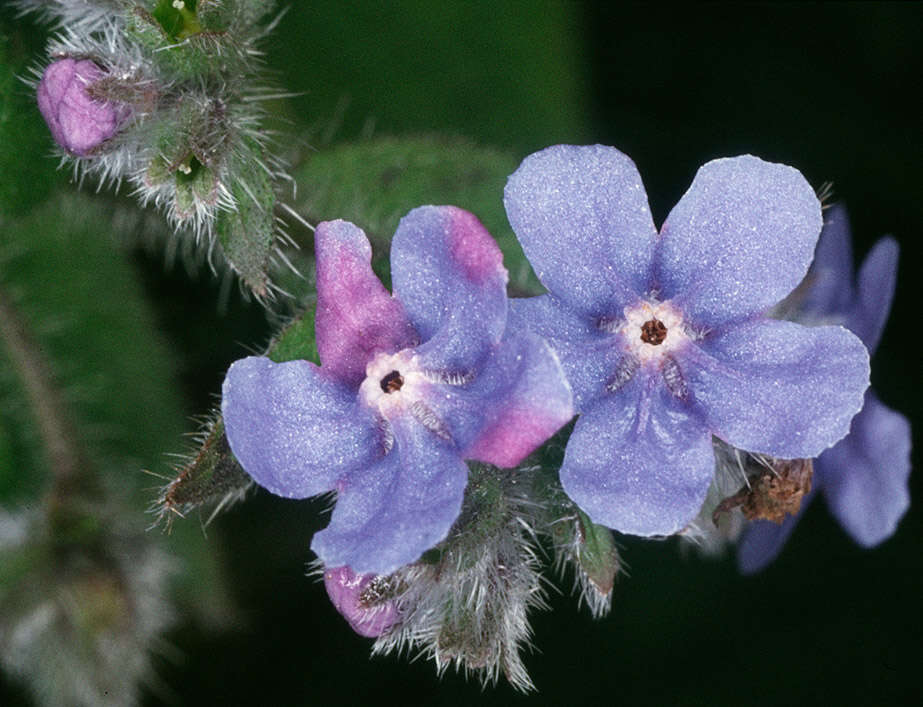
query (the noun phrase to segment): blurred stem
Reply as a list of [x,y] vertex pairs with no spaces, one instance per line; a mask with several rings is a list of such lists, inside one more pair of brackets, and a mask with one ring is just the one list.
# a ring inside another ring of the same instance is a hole
[[46,452],[54,480],[53,495],[59,496],[68,492],[75,485],[81,465],[81,460],[76,435],[65,413],[65,403],[54,383],[54,375],[39,345],[30,335],[14,304],[0,288],[0,341],[5,347],[22,383],[37,422],[41,439]]

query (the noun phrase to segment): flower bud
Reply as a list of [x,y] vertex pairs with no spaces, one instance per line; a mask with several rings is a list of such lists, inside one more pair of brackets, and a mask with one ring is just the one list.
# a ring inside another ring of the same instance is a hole
[[37,91],[37,99],[40,110],[56,142],[65,150],[73,155],[86,157],[104,142],[116,134],[128,116],[130,108],[122,104],[96,100],[88,93],[88,88],[107,73],[92,61],[87,59],[79,60],[68,57],[53,62],[45,69]]
[[369,574],[356,575],[347,565],[336,568],[327,569],[324,574],[325,586],[329,597],[335,608],[347,621],[356,633],[366,637],[376,637],[383,634],[399,621],[398,610],[394,603],[386,596],[388,588],[380,577]]

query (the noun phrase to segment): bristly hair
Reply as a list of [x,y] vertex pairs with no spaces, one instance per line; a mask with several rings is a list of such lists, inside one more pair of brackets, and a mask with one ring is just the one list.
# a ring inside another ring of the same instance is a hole
[[150,528],[160,526],[168,533],[176,517],[185,518],[188,513],[196,509],[209,508],[210,512],[203,525],[208,525],[217,514],[243,500],[254,486],[252,479],[246,474],[234,458],[228,446],[219,412],[215,410],[203,423],[200,431],[193,435],[193,450],[186,454],[176,455],[179,460],[174,469],[176,475],[161,490],[148,511],[156,517]]
[[445,541],[425,555],[421,561],[403,568],[388,577],[384,585],[392,590],[381,598],[395,603],[402,619],[374,642],[372,654],[416,653],[433,660],[440,675],[451,665],[466,675],[475,674],[484,685],[495,683],[502,673],[515,689],[525,692],[535,689],[519,654],[532,640],[527,612],[534,608],[547,608],[537,539],[514,479],[514,472],[475,463],[461,515]]

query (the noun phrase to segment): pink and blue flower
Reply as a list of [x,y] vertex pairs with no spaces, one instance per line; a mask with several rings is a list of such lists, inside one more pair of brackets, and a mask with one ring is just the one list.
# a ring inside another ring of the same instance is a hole
[[222,409],[228,440],[236,458],[259,485],[282,497],[304,498],[335,490],[337,498],[329,526],[315,535],[311,546],[327,567],[349,566],[355,574],[387,574],[415,560],[445,537],[459,513],[468,476],[466,459],[513,467],[573,416],[572,395],[556,355],[540,336],[507,328],[507,275],[499,248],[475,216],[459,208],[426,206],[412,210],[401,222],[391,244],[392,297],[371,271],[371,245],[359,227],[344,221],[323,222],[315,232],[317,283],[316,335],[321,367],[304,360],[275,363],[264,357],[249,357],[233,364],[224,382]]
[[613,147],[558,145],[529,156],[509,179],[504,199],[510,222],[547,294],[512,302],[512,319],[547,339],[559,355],[573,390],[579,417],[567,445],[560,475],[565,492],[597,523],[638,536],[663,536],[681,531],[699,512],[714,474],[713,435],[738,448],[782,458],[815,457],[843,437],[862,403],[869,376],[868,354],[858,337],[840,326],[809,327],[768,318],[765,313],[794,289],[807,272],[822,223],[820,203],[799,171],[750,156],[716,160],[705,164],[657,233],[636,165]]

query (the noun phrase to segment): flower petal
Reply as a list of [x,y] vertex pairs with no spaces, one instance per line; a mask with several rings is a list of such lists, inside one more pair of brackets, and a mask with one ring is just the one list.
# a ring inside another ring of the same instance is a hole
[[555,145],[527,157],[507,182],[504,201],[509,220],[539,280],[555,295],[575,309],[592,317],[616,314],[650,289],[650,265],[657,236],[640,176],[632,160],[614,148],[599,145],[587,146]]
[[807,276],[807,292],[800,308],[806,316],[822,320],[835,314],[846,312],[851,305],[855,296],[853,284],[854,267],[848,214],[842,205],[836,204],[828,211],[824,219],[824,225],[815,252],[814,260]]
[[858,338],[842,327],[806,327],[789,322],[761,319],[714,334],[688,347],[676,357],[695,402],[714,434],[737,448],[784,458],[813,458],[848,433],[851,419],[861,407],[863,394],[868,385],[869,366],[867,353]]
[[315,230],[315,245],[318,295],[316,315],[317,348],[324,371],[347,383],[358,384],[364,378],[366,365],[374,353],[381,351],[392,353],[412,345],[417,338],[399,302],[388,293],[371,269],[371,247],[363,231],[351,223],[341,220],[320,223]]
[[618,368],[622,355],[611,334],[604,332],[589,318],[571,309],[554,295],[542,295],[535,297],[510,300],[510,328],[522,328],[527,329],[545,338],[558,355],[567,378],[573,390],[575,409],[579,412],[588,406],[593,400],[604,392],[606,384]]
[[710,435],[665,388],[654,373],[641,372],[610,397],[601,399],[580,417],[568,442],[561,471],[561,482],[568,495],[597,523],[625,533],[643,536],[671,535],[686,526],[699,512],[714,474],[714,456]]
[[477,460],[508,468],[514,466],[550,437],[573,416],[572,394],[556,355],[543,339],[527,331],[515,333],[509,332],[472,381],[459,385],[444,383],[434,384],[425,402],[438,418],[444,421],[464,458]]
[[803,499],[798,513],[793,516],[787,516],[781,524],[766,520],[755,520],[748,523],[738,544],[736,557],[738,569],[741,573],[747,575],[759,572],[769,565],[779,554],[817,491],[813,488]]
[[654,268],[661,299],[670,300],[683,311],[686,320],[699,327],[710,328],[764,311],[780,301],[798,285],[807,272],[822,224],[820,204],[808,182],[796,169],[747,155],[711,161],[701,167],[689,189],[669,215],[662,228]]
[[467,466],[460,459],[454,444],[435,434],[408,415],[392,420],[396,444],[389,454],[377,463],[352,473],[338,485],[337,502],[328,527],[314,536],[311,547],[327,566],[349,565],[356,573],[389,574],[400,567],[418,560],[421,555],[444,539],[460,511],[467,479]]
[[264,357],[250,357],[234,362],[223,383],[222,412],[227,436],[232,452],[248,474],[260,485],[276,495],[292,498],[305,498],[332,490],[337,479],[350,471],[373,463],[382,456],[384,447],[375,421],[367,410],[356,403],[356,392],[328,377],[315,364],[300,360],[277,364]]
[[872,391],[868,391],[862,411],[854,418],[850,434],[841,442],[820,456],[815,463],[815,469],[830,510],[856,542],[865,547],[876,545],[892,535],[910,503],[908,481],[910,470],[911,431],[907,418],[882,404]]
[[845,326],[858,335],[870,352],[875,352],[887,321],[896,286],[899,246],[893,238],[887,237],[879,240],[865,259],[858,274],[858,296],[846,313]]
[[502,263],[502,254],[492,237],[474,215],[457,207],[445,206],[425,206],[413,210],[402,219],[393,239],[391,252],[392,278],[395,295],[404,305],[412,323],[424,343],[416,350],[425,365],[442,370],[466,371],[473,368],[488,349],[498,343],[506,326],[507,307],[506,286],[508,275]]

